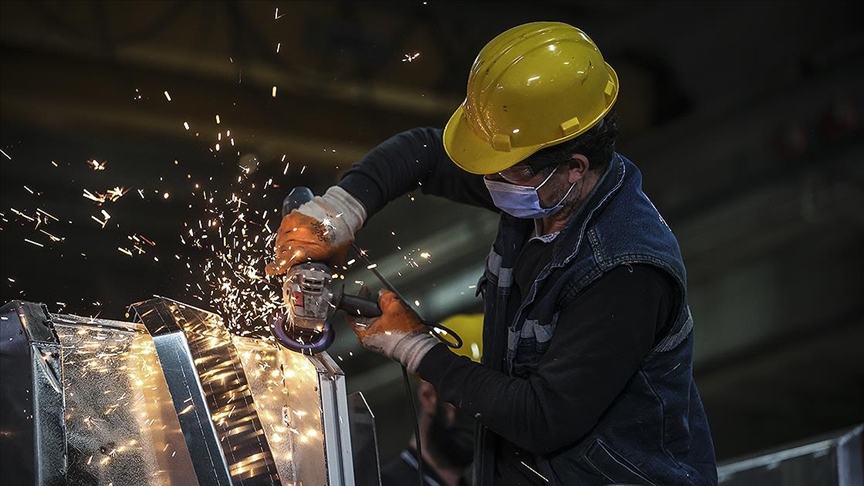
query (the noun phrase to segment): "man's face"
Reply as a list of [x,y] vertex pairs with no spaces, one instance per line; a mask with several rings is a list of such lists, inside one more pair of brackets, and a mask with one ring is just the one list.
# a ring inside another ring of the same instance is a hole
[[468,414],[457,409],[450,404],[439,400],[430,424],[429,435],[429,442],[430,452],[437,459],[452,467],[461,468],[469,466],[473,462],[474,421]]

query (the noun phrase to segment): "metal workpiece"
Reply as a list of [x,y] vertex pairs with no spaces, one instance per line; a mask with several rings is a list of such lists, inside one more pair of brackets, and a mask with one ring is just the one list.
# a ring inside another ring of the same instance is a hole
[[12,301],[0,308],[0,433],[3,453],[0,457],[0,467],[5,481],[16,484],[56,485],[65,483],[67,464],[67,453],[65,440],[63,380],[61,361],[61,345],[46,308],[42,305],[19,301]]
[[353,477],[344,375],[335,363],[325,353],[307,357],[277,346],[273,340],[238,336],[228,332],[221,318],[216,314],[165,298],[156,298],[130,306],[130,312],[151,332],[184,431],[187,435],[199,478],[208,475],[208,484],[275,484],[314,484],[353,485]]
[[346,420],[349,416],[344,373],[326,353],[320,353],[312,356],[310,360],[315,366],[319,378],[323,426],[326,437],[333,439],[326,441],[327,457],[339,462],[327,470],[330,484],[337,484],[354,485],[354,468],[352,455],[350,429]]
[[0,351],[2,366],[2,471],[14,484],[235,485],[331,485],[377,484],[380,476],[373,417],[359,392],[347,397],[343,371],[325,352],[307,356],[278,345],[274,339],[233,335],[215,313],[165,298],[159,297],[130,305],[127,315],[132,323],[49,313],[43,305],[16,301],[3,306]]
[[354,483],[360,485],[376,485],[381,483],[380,470],[380,459],[377,441],[377,435],[374,415],[364,396],[359,390],[348,395],[348,405],[350,424],[351,447],[354,472]]
[[[249,400],[240,399],[235,403],[241,405],[235,414],[226,414],[228,418],[217,423],[217,417],[234,393],[244,393],[245,377],[236,370],[237,357],[230,345],[230,334],[220,327],[220,321],[204,311],[165,299],[156,298],[130,306],[130,314],[149,331],[168,386],[175,410],[199,479],[204,484],[219,486],[231,484],[230,464],[239,464],[239,460],[229,461],[235,453],[244,455],[250,452],[248,441],[240,441],[248,434],[228,434],[225,429],[240,425],[247,427],[257,419],[248,407]],[[264,457],[261,462],[269,474],[275,475],[271,457]],[[223,445],[220,441],[217,426],[229,440]],[[253,455],[260,459],[261,446],[252,446]]]
[[143,326],[124,322],[48,313],[44,306],[26,302],[12,302],[3,307],[0,325],[2,370],[2,430],[15,430],[15,434],[2,434],[4,479],[13,484],[129,484],[134,485],[197,484],[188,453],[152,343]]

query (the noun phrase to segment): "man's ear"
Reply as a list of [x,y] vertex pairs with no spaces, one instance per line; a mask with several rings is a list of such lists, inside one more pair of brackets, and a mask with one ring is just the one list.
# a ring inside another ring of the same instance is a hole
[[590,169],[590,161],[584,154],[574,153],[568,163],[568,180],[571,184],[577,182],[585,176]]
[[418,385],[418,390],[417,394],[420,402],[420,410],[425,413],[434,414],[437,406],[437,393],[434,387],[431,383],[421,380]]

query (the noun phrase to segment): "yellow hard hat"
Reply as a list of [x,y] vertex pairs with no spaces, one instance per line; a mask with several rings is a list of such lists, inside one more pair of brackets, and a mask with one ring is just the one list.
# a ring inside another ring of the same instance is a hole
[[462,169],[475,174],[491,174],[512,166],[544,147],[569,140],[585,132],[601,120],[611,109],[617,98],[619,85],[616,73],[605,61],[595,43],[580,29],[561,22],[532,22],[512,28],[498,35],[481,50],[474,62],[469,75],[465,100],[450,118],[443,132],[444,147],[449,157]]
[[[482,345],[483,313],[477,313],[475,314],[456,314],[448,317],[440,322],[442,325],[456,333],[462,340],[462,346],[457,348],[450,348],[454,353],[465,356],[474,361],[479,363],[482,355]],[[451,343],[455,343],[455,339],[444,331],[436,328],[435,331],[439,333],[444,339]]]

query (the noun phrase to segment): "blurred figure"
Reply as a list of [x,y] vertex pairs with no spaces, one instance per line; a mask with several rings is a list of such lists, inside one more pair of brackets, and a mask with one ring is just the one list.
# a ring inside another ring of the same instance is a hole
[[[417,437],[412,434],[409,444],[397,457],[382,466],[381,473],[382,486],[466,486],[470,484],[470,467],[473,461],[474,429],[475,424],[472,418],[452,405],[441,400],[432,384],[420,379],[417,386],[418,416],[422,455],[422,483],[417,451]],[[454,352],[479,362],[482,351],[482,314],[458,314],[442,321],[443,325],[457,334],[464,344],[458,348],[453,348]]]
[[418,462],[416,437],[412,435],[409,445],[396,457],[381,467],[381,486],[466,486],[470,484],[470,467],[473,461],[473,420],[458,410],[452,405],[441,400],[431,383],[420,380],[417,389],[417,395],[419,411],[419,424],[422,455],[422,484]]

